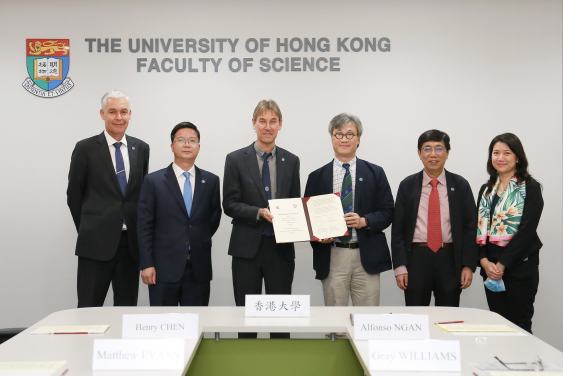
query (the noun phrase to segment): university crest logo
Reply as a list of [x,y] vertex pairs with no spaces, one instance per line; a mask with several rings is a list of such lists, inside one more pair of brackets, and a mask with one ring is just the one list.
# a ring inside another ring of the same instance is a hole
[[69,91],[74,85],[71,79],[67,76],[69,69],[70,50],[69,43],[69,39],[26,39],[26,61],[29,77],[25,79],[22,85],[29,92],[37,96],[45,98],[50,98],[57,97]]

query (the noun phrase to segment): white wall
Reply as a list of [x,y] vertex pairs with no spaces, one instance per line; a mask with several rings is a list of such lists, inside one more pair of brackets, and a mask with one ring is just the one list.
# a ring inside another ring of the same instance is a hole
[[[71,152],[76,141],[101,132],[104,125],[98,114],[100,97],[109,89],[121,89],[130,95],[133,114],[128,133],[151,144],[151,172],[170,164],[169,133],[174,124],[187,119],[200,127],[203,139],[197,165],[222,176],[225,154],[249,144],[256,138],[251,126],[251,114],[259,99],[274,98],[283,110],[284,124],[277,143],[301,157],[301,182],[303,190],[309,173],[329,161],[333,156],[326,124],[336,114],[346,110],[360,117],[365,127],[359,157],[380,165],[386,170],[394,195],[401,179],[421,169],[415,146],[420,133],[434,127],[450,133],[452,149],[446,168],[463,176],[471,183],[474,195],[487,177],[485,169],[488,143],[496,135],[510,130],[521,138],[528,154],[532,174],[544,184],[545,207],[538,233],[543,242],[534,328],[538,337],[563,350],[562,312],[563,294],[561,243],[562,99],[561,90],[562,72],[561,2],[553,0],[413,1],[255,1],[173,1],[71,2],[56,0],[48,1],[3,1],[0,5],[2,130],[0,141],[1,212],[0,261],[0,327],[28,326],[54,311],[76,307],[76,259],[74,255],[75,231],[66,203],[66,185]],[[71,61],[69,74],[76,86],[60,98],[46,99],[33,96],[20,86],[27,76],[25,62],[25,38],[55,38],[71,39]],[[234,53],[133,54],[128,51],[127,38],[241,38]],[[212,283],[211,305],[233,305],[230,258],[227,254],[231,220],[225,216],[214,240],[213,257],[215,277]],[[137,57],[224,58],[219,72],[177,73],[136,73]],[[260,72],[258,59],[279,57],[340,57],[340,72]],[[298,243],[294,293],[311,294],[313,305],[323,305],[320,282],[314,280],[310,246]],[[275,38],[329,38],[331,45],[330,53],[276,53]],[[336,52],[337,37],[390,38],[391,52]],[[381,305],[404,305],[404,299],[390,271],[382,275]],[[86,38],[122,38],[122,53],[89,53]],[[478,275],[472,287],[461,295],[463,307],[488,308]],[[270,47],[263,53],[247,53],[244,48],[246,38],[271,38]],[[228,58],[254,58],[254,65],[247,73],[225,70]],[[139,303],[148,306],[147,288],[142,284]]]

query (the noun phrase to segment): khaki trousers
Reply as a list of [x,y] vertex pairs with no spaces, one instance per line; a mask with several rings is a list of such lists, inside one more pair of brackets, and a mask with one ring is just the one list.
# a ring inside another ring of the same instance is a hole
[[[355,249],[337,248],[332,246],[331,253],[330,269],[328,277],[322,281],[324,299],[326,306],[348,306],[351,295],[353,306],[379,306],[380,298],[380,274],[370,274],[365,271],[361,263],[359,248]],[[346,338],[345,333],[337,333],[337,338]]]

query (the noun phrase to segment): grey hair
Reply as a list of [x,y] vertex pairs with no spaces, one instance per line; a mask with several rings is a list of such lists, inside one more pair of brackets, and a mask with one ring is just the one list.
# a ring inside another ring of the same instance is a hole
[[342,113],[337,115],[330,121],[328,131],[332,135],[335,130],[341,130],[346,124],[351,123],[355,125],[357,129],[358,136],[361,136],[363,132],[362,124],[359,118],[353,115],[346,113]]
[[120,91],[116,90],[111,90],[104,94],[104,95],[101,100],[101,106],[102,110],[105,110],[105,107],[107,103],[107,99],[110,98],[121,98],[125,97],[129,104],[129,97],[124,93]]

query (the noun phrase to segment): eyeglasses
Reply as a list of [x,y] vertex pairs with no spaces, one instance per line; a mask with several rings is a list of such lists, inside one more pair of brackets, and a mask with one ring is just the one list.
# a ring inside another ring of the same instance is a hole
[[422,148],[421,151],[426,155],[430,155],[432,152],[433,151],[438,155],[442,154],[445,149],[443,147],[439,146],[435,147],[436,148],[428,147],[429,146]]
[[537,362],[522,362],[506,363],[501,360],[496,356],[494,358],[500,362],[504,366],[509,370],[520,371],[544,371],[544,366],[542,361],[540,357],[536,355],[537,358]]
[[340,140],[341,138],[342,140],[344,136],[349,140],[353,139],[353,138],[358,135],[351,133],[349,133],[343,134],[342,132],[338,132],[332,135],[334,136],[334,137]]
[[199,144],[199,143],[198,139],[194,138],[186,139],[183,138],[179,138],[175,140],[174,143],[182,144],[186,144],[187,143],[192,146]]

